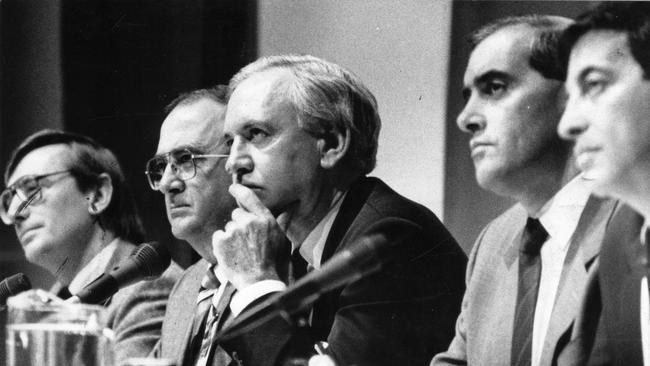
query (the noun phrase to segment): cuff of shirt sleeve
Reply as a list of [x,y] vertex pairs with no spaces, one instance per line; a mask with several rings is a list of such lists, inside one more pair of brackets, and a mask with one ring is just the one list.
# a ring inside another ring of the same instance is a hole
[[276,280],[262,280],[251,285],[235,293],[230,303],[230,309],[233,316],[237,316],[249,305],[261,297],[270,293],[283,291],[288,287],[282,281]]

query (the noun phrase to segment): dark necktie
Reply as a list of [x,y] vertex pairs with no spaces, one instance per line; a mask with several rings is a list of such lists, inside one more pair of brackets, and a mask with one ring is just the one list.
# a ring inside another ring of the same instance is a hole
[[69,291],[68,287],[66,286],[64,287],[63,287],[58,291],[56,295],[60,298],[64,300],[65,300],[69,299],[72,295]]
[[300,253],[298,249],[295,249],[291,256],[291,277],[294,282],[303,277],[307,272],[308,263],[307,263]]
[[512,342],[511,363],[513,365],[522,366],[531,364],[533,324],[541,271],[541,266],[540,250],[549,235],[537,219],[528,218],[528,219],[522,238],[522,245],[520,249],[519,260],[519,274],[516,309],[515,313]]

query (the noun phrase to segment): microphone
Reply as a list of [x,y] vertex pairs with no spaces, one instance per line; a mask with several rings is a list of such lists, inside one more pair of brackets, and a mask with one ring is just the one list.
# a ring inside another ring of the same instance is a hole
[[171,260],[171,256],[165,246],[156,242],[142,244],[134,250],[130,257],[125,260],[120,264],[100,276],[75,295],[81,303],[94,304],[101,304],[120,289],[142,280],[149,280],[154,279],[161,275],[169,265]]
[[264,323],[278,314],[289,321],[291,315],[311,305],[323,294],[376,272],[395,258],[386,253],[399,241],[381,234],[375,234],[360,238],[353,246],[338,253],[329,260],[318,270],[310,272],[291,286],[285,291],[279,293],[235,318],[231,324],[217,335],[218,339],[227,340],[242,334]]
[[0,282],[0,309],[6,305],[6,301],[8,297],[16,295],[24,291],[31,289],[32,285],[26,275],[22,273],[19,273],[6,278]]

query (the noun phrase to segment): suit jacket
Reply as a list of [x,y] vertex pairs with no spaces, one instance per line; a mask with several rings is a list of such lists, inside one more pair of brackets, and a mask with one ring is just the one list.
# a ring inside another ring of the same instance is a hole
[[591,365],[643,365],[640,322],[640,290],[641,278],[647,273],[646,260],[647,256],[640,242],[640,233],[644,221],[643,217],[627,206],[621,206],[613,218],[603,243],[598,267],[593,271],[580,315],[576,321],[576,327],[572,341],[560,355],[559,364],[572,365],[583,365],[587,363]]
[[[382,245],[378,253],[385,263],[379,272],[325,294],[314,304],[310,328],[278,330],[282,321],[256,329],[230,342],[226,346],[237,352],[243,365],[276,365],[296,355],[307,357],[304,344],[322,340],[330,343],[327,351],[339,366],[354,365],[426,365],[434,354],[446,348],[453,335],[453,323],[459,311],[464,288],[463,279],[466,262],[466,255],[440,221],[427,209],[399,195],[377,178],[361,178],[350,187],[327,238],[321,262],[326,262],[340,251],[357,246],[360,238],[379,233],[387,238],[386,245]],[[260,357],[251,345],[263,343],[272,352]]]
[[[460,364],[481,365],[510,365],[512,335],[518,283],[518,256],[521,239],[528,215],[522,205],[516,205],[488,224],[479,236],[471,252],[467,273],[467,288],[463,301],[462,310],[456,324],[456,334],[447,351],[436,356],[430,365]],[[606,225],[614,209],[615,202],[590,197],[583,211],[569,244],[540,361],[540,365],[551,365],[555,349],[570,341],[571,325],[577,312],[587,278],[587,271],[599,252]]]
[[[106,326],[115,332],[115,364],[118,365],[130,357],[146,357],[154,347],[160,337],[162,323],[166,308],[167,299],[180,272],[179,267],[173,264],[160,278],[150,281],[142,281],[122,289],[116,293],[103,304],[107,309],[107,321]],[[118,246],[103,272],[107,271],[119,264],[128,257],[137,246],[133,244],[119,239]],[[61,285],[57,283],[50,291],[56,293],[60,290]]]
[[201,281],[208,266],[208,262],[202,259],[185,270],[173,289],[170,295],[164,320],[162,326],[162,331],[159,348],[157,352],[156,356],[173,360],[180,366],[182,365],[184,355],[188,346],[192,323],[197,306],[197,299],[201,286]]

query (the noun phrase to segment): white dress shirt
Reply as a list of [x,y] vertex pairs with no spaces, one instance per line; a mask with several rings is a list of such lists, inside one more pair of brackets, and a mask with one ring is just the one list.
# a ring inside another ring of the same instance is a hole
[[[334,196],[329,210],[325,216],[308,235],[304,241],[298,245],[292,242],[292,250],[298,250],[310,267],[317,269],[320,268],[322,255],[326,241],[334,221],[339,211],[347,192],[340,192]],[[287,288],[286,284],[281,281],[275,280],[263,280],[249,286],[234,294],[230,304],[231,313],[235,316],[239,315],[246,307],[257,299],[269,293],[282,291]]]
[[563,267],[570,241],[590,194],[590,186],[589,182],[578,176],[565,185],[540,211],[539,220],[549,235],[540,252],[542,265],[539,288],[535,310],[533,329],[531,361],[532,366],[539,365],[545,339],[553,309]]
[[[643,358],[644,365],[650,366],[650,296],[648,286],[648,276],[646,275],[641,279],[640,302],[640,309],[641,335]],[[646,241],[646,233],[648,230],[648,223],[646,220],[641,232],[641,244],[644,246],[649,245]]]

